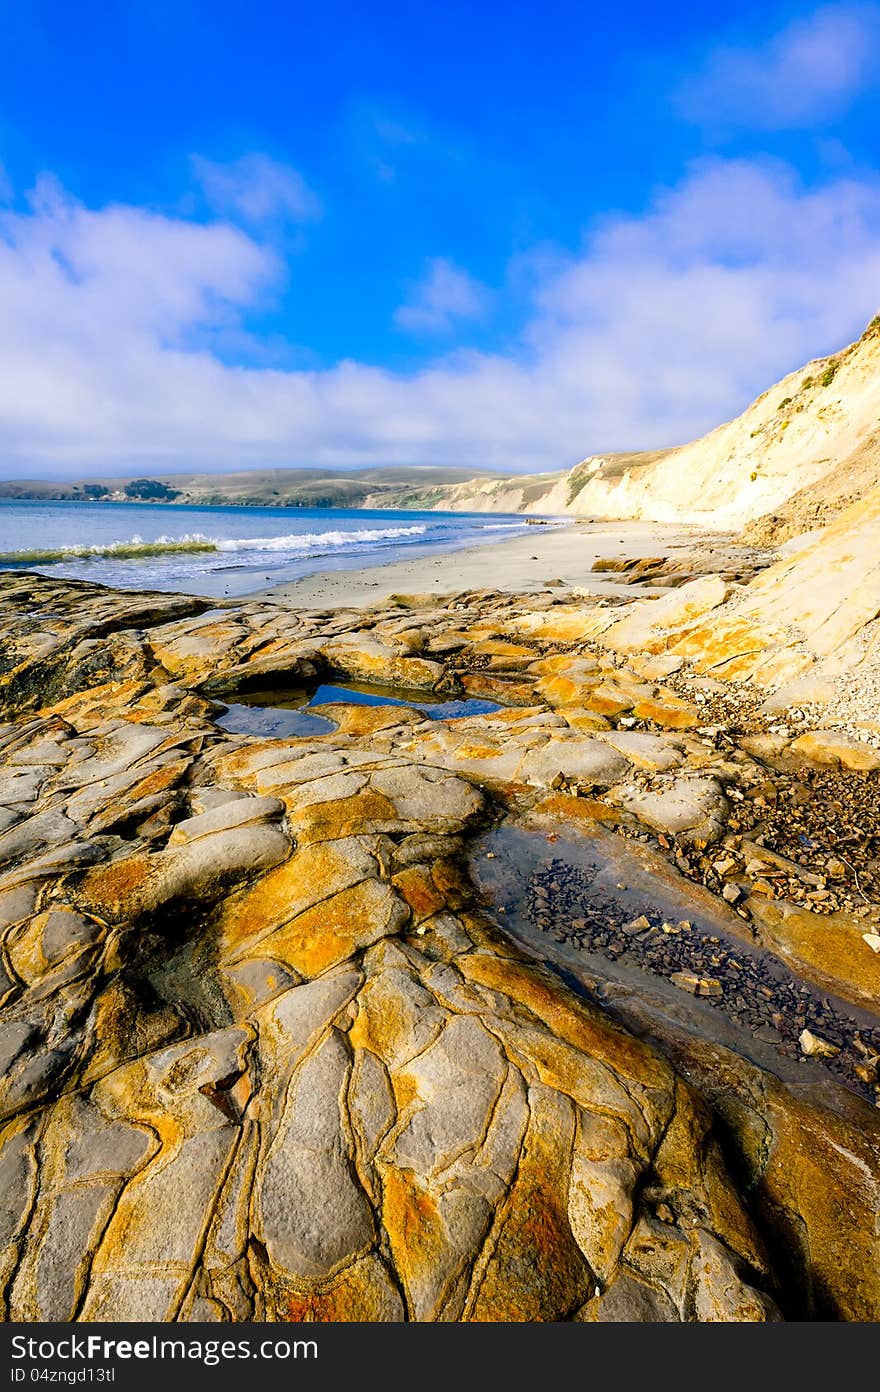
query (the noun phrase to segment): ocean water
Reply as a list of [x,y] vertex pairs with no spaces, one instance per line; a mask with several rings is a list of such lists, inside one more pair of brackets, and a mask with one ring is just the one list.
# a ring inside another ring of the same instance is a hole
[[525,532],[528,525],[520,515],[239,507],[215,507],[122,503],[35,502],[0,499],[0,569],[33,569],[47,575],[91,580],[123,589],[154,589],[220,597],[240,595],[317,572],[357,568],[504,539]]

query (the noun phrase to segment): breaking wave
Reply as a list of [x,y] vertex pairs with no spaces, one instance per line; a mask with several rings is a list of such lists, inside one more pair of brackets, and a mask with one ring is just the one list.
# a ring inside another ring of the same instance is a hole
[[38,549],[24,549],[0,553],[0,565],[24,566],[54,564],[86,559],[140,559],[173,555],[233,553],[241,552],[302,554],[329,548],[339,548],[420,535],[426,532],[426,525],[412,525],[404,527],[328,531],[253,538],[213,538],[196,533],[177,538],[161,537],[153,541],[145,541],[137,536],[125,541],[102,544],[78,544],[61,547]]

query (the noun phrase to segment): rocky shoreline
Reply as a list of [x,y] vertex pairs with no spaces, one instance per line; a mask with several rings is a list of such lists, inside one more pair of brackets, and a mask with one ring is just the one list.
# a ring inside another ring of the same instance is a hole
[[[18,573],[0,576],[0,925],[2,929],[2,1295],[8,1319],[682,1320],[875,1319],[880,1315],[880,1018],[880,758],[871,728],[825,718],[806,687],[781,707],[753,669],[774,660],[777,685],[804,679],[810,629],[792,635],[742,611],[768,572],[738,591],[709,574],[648,600],[588,599],[554,587],[530,594],[403,595],[365,609],[309,610],[267,599],[222,603],[164,595],[130,595]],[[476,885],[467,864],[475,836],[521,824],[543,839],[549,862],[527,889],[539,929],[618,964],[635,961],[668,990],[739,1022],[769,1054],[693,1025],[625,982],[593,990],[587,970],[570,982],[512,941],[504,905]],[[329,734],[285,740],[230,733],[215,724],[225,698],[334,678],[497,701],[497,712],[439,721],[408,705],[325,704]],[[643,859],[655,881],[695,906],[672,922],[649,904],[625,915],[553,847],[564,836]]]

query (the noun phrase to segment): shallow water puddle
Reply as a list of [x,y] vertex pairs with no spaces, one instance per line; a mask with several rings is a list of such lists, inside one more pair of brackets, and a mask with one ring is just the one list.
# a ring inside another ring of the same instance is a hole
[[841,1051],[823,1064],[838,1081],[871,1100],[872,1094],[853,1071],[863,1060],[855,1040],[880,1053],[880,1019],[805,982],[774,956],[731,933],[728,918],[699,887],[692,886],[640,849],[608,832],[579,837],[550,829],[504,824],[479,838],[471,848],[470,871],[498,923],[532,955],[558,970],[582,989],[595,990],[605,1002],[659,1023],[663,1020],[731,1049],[785,1078],[800,1081],[823,1076],[823,1066],[804,1058],[797,1040],[805,1028]]
[[391,705],[417,709],[431,719],[444,720],[492,713],[503,708],[498,703],[476,699],[445,699],[420,689],[401,688],[368,683],[346,683],[239,693],[239,701],[228,705],[225,714],[218,718],[216,723],[230,732],[280,738],[318,736],[335,729],[334,722],[308,709],[338,703],[380,706]]
[[302,738],[322,736],[337,728],[333,721],[308,712],[304,707],[265,707],[243,703],[229,703],[223,715],[216,717],[215,723],[230,733],[253,735],[266,738]]

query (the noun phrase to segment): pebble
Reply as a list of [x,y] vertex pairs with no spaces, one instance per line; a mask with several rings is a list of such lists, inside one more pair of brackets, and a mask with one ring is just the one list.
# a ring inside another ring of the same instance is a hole
[[626,903],[613,890],[596,884],[594,873],[558,857],[539,866],[527,879],[524,908],[534,924],[551,939],[602,955],[611,962],[624,957],[720,1010],[754,1037],[793,1059],[808,1057],[799,1045],[799,1035],[806,1034],[823,1041],[833,1052],[815,1055],[858,1092],[874,1101],[874,1062],[880,1059],[880,1028],[863,1028],[781,965],[761,954],[744,953],[741,947],[701,929],[698,921],[671,919],[649,909],[635,918],[626,918]]
[[714,978],[701,978],[698,983],[697,994],[701,996],[715,998],[720,997],[723,993],[723,989],[720,981]]
[[854,1069],[855,1074],[864,1082],[869,1085],[876,1085],[880,1071],[880,1061],[877,1058],[857,1064]]
[[623,925],[623,931],[628,934],[637,934],[648,930],[651,926],[650,921],[644,914]]
[[753,1031],[753,1037],[762,1042],[777,1044],[782,1042],[783,1036],[779,1030],[770,1026],[761,1026]]
[[713,869],[721,876],[725,875],[736,869],[737,865],[736,859],[728,858],[713,862]]
[[814,1034],[806,1028],[800,1033],[798,1043],[803,1054],[809,1057],[820,1057],[829,1058],[839,1054],[840,1049],[826,1040]]
[[669,979],[675,986],[692,994],[696,994],[700,985],[700,978],[692,973],[684,972],[673,972]]

